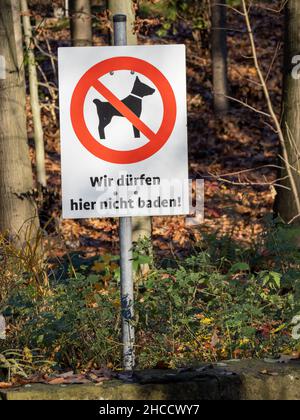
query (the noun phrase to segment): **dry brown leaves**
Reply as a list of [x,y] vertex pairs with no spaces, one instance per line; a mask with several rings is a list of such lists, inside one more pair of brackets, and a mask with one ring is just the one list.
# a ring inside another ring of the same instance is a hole
[[[238,241],[249,242],[263,230],[263,216],[271,212],[274,199],[274,192],[268,184],[276,179],[276,171],[268,166],[277,163],[278,143],[276,136],[261,117],[236,103],[232,102],[230,114],[221,120],[214,116],[212,104],[212,84],[210,51],[199,42],[179,32],[174,39],[162,39],[164,43],[185,43],[187,47],[187,64],[189,131],[189,159],[191,176],[205,178],[205,222],[199,229],[187,228],[184,217],[156,217],[153,221],[154,227],[153,234],[155,245],[160,251],[188,249],[193,241],[201,239],[201,232],[217,232],[231,235]],[[242,17],[228,10],[229,83],[231,91],[230,95],[259,109],[265,110],[265,103],[261,89],[256,83],[257,77],[249,52],[250,48]],[[275,14],[262,8],[257,4],[252,10],[251,18],[254,26],[259,58],[265,74],[269,73],[268,84],[276,110],[280,110],[282,50],[276,48],[282,39],[283,19],[281,14]],[[103,251],[118,252],[118,223],[110,219],[93,221],[64,221],[59,224],[60,233],[69,250],[75,250],[90,254],[98,253]],[[49,112],[43,109],[43,121],[45,132],[49,188],[60,192],[60,151],[58,122],[54,122]],[[53,31],[46,23],[39,34],[39,41],[43,43],[43,38],[47,38],[53,49],[69,40],[69,33],[67,29]],[[60,214],[60,197],[57,197],[45,210],[46,216],[58,218]],[[146,36],[143,30],[140,43],[157,43],[157,37],[152,37],[154,30]],[[251,169],[247,174],[227,176],[226,181],[218,179],[224,174],[233,173]],[[103,45],[105,38],[95,31],[95,45]],[[29,112],[29,133],[32,138],[32,123]],[[149,20],[148,25],[158,25],[156,20]],[[34,152],[30,153],[34,163]],[[246,186],[242,184],[249,181],[250,185]],[[265,183],[262,187],[257,186],[261,182]]]
[[81,384],[85,384],[94,383],[95,385],[99,385],[108,380],[112,379],[114,376],[113,372],[106,368],[97,370],[95,369],[87,372],[75,374],[72,370],[61,374],[54,375],[36,374],[27,378],[17,376],[13,377],[10,382],[0,382],[0,389],[7,389],[13,387],[21,386],[38,383],[46,384],[51,385],[62,385]]

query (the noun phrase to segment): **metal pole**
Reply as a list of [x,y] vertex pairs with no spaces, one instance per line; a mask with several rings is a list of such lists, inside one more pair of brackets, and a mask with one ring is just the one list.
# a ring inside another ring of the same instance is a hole
[[[135,330],[133,325],[134,311],[133,270],[132,272],[132,217],[120,217],[120,243],[121,265],[121,297],[122,319],[122,331],[123,353],[123,366],[125,370],[129,371],[133,369],[135,364],[134,344],[135,342]],[[127,21],[126,15],[117,14],[113,16],[114,28],[114,46],[123,46],[127,45],[126,21]]]

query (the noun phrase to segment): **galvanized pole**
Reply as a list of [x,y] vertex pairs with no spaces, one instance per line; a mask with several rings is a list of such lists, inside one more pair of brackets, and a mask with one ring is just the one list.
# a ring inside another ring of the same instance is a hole
[[[135,364],[134,344],[135,342],[135,331],[133,323],[134,313],[134,299],[133,282],[132,259],[132,217],[120,217],[120,242],[121,264],[121,297],[122,319],[122,331],[123,353],[123,366],[125,370],[129,371],[133,369]],[[127,21],[126,15],[118,14],[113,16],[114,28],[114,46],[127,46],[126,20]]]

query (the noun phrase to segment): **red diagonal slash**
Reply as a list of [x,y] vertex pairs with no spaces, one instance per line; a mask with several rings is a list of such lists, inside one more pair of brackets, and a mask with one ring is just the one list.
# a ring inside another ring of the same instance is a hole
[[121,101],[102,83],[98,80],[93,82],[93,87],[112,105],[126,118],[141,132],[151,141],[156,140],[156,134],[144,123]]

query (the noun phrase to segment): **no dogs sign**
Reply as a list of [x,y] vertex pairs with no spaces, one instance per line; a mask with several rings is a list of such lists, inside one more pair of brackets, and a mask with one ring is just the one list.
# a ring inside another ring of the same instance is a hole
[[181,45],[172,46],[151,46],[59,48],[59,81],[62,171],[63,218],[113,217],[157,215],[176,215],[189,213],[189,197],[188,174],[185,47]]

